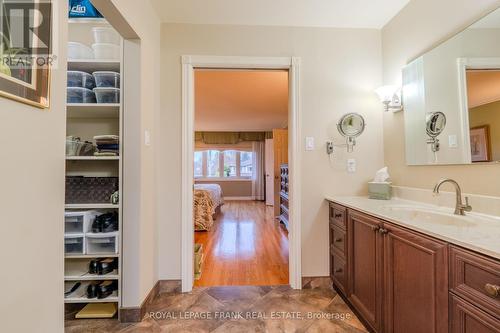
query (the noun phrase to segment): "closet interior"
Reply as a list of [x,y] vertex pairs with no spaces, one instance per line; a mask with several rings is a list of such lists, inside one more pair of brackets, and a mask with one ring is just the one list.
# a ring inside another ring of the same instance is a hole
[[66,185],[64,223],[65,237],[65,290],[64,297],[66,318],[117,318],[121,302],[122,240],[122,172],[123,132],[122,99],[120,95],[120,84],[123,65],[123,40],[104,18],[93,19],[69,18],[68,62],[66,157]]

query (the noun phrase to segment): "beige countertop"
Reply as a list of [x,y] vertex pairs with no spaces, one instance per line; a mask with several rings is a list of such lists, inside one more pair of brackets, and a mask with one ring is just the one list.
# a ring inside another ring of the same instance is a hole
[[[390,222],[454,244],[495,258],[500,260],[500,217],[492,216],[471,212],[464,216],[453,215],[454,209],[427,204],[419,202],[394,198],[390,200],[374,200],[359,196],[348,197],[344,196],[325,196],[327,200]],[[417,212],[413,211],[414,207]]]

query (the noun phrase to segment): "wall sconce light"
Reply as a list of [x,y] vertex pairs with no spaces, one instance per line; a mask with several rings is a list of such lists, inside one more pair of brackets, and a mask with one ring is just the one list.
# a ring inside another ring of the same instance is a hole
[[401,95],[401,87],[394,85],[387,85],[379,88],[375,90],[381,101],[384,105],[384,111],[386,112],[390,111],[394,112],[398,112],[403,110],[402,106]]

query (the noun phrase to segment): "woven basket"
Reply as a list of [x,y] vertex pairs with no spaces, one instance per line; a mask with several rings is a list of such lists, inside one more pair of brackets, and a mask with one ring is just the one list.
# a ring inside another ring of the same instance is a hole
[[65,198],[67,204],[105,203],[111,203],[111,195],[119,189],[119,182],[118,177],[94,177],[72,176],[66,176],[66,189]]

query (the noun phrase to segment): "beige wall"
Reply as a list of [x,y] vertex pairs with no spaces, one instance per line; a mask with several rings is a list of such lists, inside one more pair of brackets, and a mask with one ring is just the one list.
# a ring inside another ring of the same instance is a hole
[[[304,136],[315,136],[317,148],[313,151],[302,151],[302,217],[302,267],[304,276],[328,276],[328,238],[327,207],[323,197],[327,194],[359,194],[365,192],[366,183],[383,164],[382,132],[382,107],[373,90],[381,84],[381,48],[380,31],[358,29],[301,28],[215,25],[162,24],[161,74],[162,108],[160,121],[161,131],[160,144],[163,148],[159,157],[159,207],[159,262],[161,279],[180,279],[181,239],[181,73],[181,55],[278,56],[301,56],[301,105],[302,130],[300,142],[304,141]],[[340,148],[336,150],[335,156],[330,159],[325,152],[325,142],[332,137],[341,143],[335,124],[342,114],[354,111],[359,112],[366,116],[368,126],[365,133],[360,137],[354,153],[349,155]],[[346,174],[346,160],[349,156],[358,160],[358,171],[354,174]]]
[[221,186],[222,191],[224,198],[233,197],[252,197],[252,181],[243,180],[237,181],[238,180],[228,181],[215,181],[209,180],[205,181],[197,180],[194,182],[197,184],[217,184]]
[[495,102],[487,104],[473,108],[469,110],[469,124],[471,128],[479,126],[488,125],[490,126],[490,134],[491,146],[492,160],[496,161],[500,161],[500,101]]
[[[147,1],[121,0],[113,0],[116,6],[130,25],[140,37],[141,55],[140,65],[127,63],[127,66],[140,66],[141,72],[140,115],[140,126],[142,135],[137,138],[142,141],[144,131],[148,129],[151,133],[152,141],[151,147],[141,144],[140,161],[140,188],[134,189],[140,192],[140,202],[138,206],[140,219],[136,222],[139,226],[137,234],[133,244],[126,244],[124,259],[132,265],[124,263],[123,292],[123,307],[132,307],[140,305],[158,279],[157,261],[156,196],[156,170],[155,166],[156,152],[160,147],[156,143],[158,129],[156,125],[159,116],[160,86],[159,68],[160,52],[160,23],[156,13]],[[126,251],[135,248],[139,251]]]
[[55,41],[59,45],[56,51],[59,59],[59,67],[52,70],[51,85],[51,109],[43,110],[0,97],[0,142],[2,142],[2,157],[0,165],[0,223],[2,232],[0,234],[0,256],[2,264],[0,276],[0,284],[3,288],[0,304],[1,330],[5,332],[63,332],[63,302],[64,280],[63,259],[64,247],[63,234],[65,147],[64,141],[65,130],[66,44],[67,29],[65,17],[67,13],[66,2],[60,2],[53,14],[59,18],[54,21]]
[[[401,83],[401,68],[410,61],[441,41],[450,37],[469,24],[500,5],[500,0],[444,0],[440,1],[426,0],[412,0],[399,14],[382,29],[383,64],[384,84]],[[428,166],[409,166],[405,165],[404,134],[404,112],[398,113],[385,113],[384,118],[384,149],[385,161],[388,166],[395,184],[430,189],[440,177],[450,177],[456,179],[463,187],[465,192],[489,195],[500,196],[500,180],[498,176],[500,169],[500,165]]]

